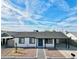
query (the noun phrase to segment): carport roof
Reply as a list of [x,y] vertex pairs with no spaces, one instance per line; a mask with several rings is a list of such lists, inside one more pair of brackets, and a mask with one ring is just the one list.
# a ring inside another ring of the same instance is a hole
[[7,33],[1,33],[1,39],[13,38],[12,36]]
[[7,32],[12,36],[17,38],[20,37],[29,37],[42,38],[63,38],[61,39],[66,38],[67,39],[68,38],[64,33],[60,32]]

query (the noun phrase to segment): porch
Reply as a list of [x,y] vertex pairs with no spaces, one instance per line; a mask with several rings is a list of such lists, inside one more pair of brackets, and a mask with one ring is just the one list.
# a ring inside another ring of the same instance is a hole
[[70,38],[65,39],[67,38],[63,39],[61,38],[57,39],[59,38],[39,38],[37,39],[36,40],[36,47],[40,48],[38,47],[47,48],[53,48],[64,47],[68,49],[70,48],[70,43],[69,45],[70,40],[69,42]]
[[54,39],[48,38],[38,38],[36,41],[37,45],[36,43],[36,47],[38,47],[39,49],[39,47],[43,48],[48,47],[54,47]]
[[[2,39],[2,41],[1,41],[1,46],[3,47],[4,46],[4,47],[14,47],[15,43],[14,40],[17,41],[17,44],[19,44],[17,47],[19,46],[19,47],[21,47],[21,45],[22,45],[22,48],[24,46],[24,47],[36,47],[36,48],[58,48],[58,47],[63,47],[63,48],[65,47],[66,48],[69,49],[70,47],[69,41],[70,39],[58,39],[58,38],[35,38],[35,39],[30,40],[30,38],[29,39],[25,39],[25,40],[23,39],[23,41],[21,40],[22,42],[24,41],[25,43],[24,44],[21,44],[19,43],[19,38],[18,41],[16,39],[13,39],[13,38],[8,38],[6,39],[6,38]],[[27,45],[27,43],[30,43]],[[30,41],[32,41],[30,42]],[[28,42],[27,41],[28,41]],[[29,45],[29,46],[28,46]]]

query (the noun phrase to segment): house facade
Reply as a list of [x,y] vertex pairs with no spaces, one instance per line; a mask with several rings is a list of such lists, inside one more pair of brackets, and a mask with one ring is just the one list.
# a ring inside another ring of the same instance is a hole
[[[54,47],[54,39],[44,39],[44,38],[40,38],[38,39],[38,38],[24,38],[24,37],[21,37],[21,38],[14,38],[15,43],[17,43],[17,45],[18,47]],[[47,43],[45,44],[45,42]],[[46,41],[47,41],[47,42]]]
[[[67,37],[64,33],[60,32],[6,32],[12,37],[14,38],[10,39],[12,38],[5,38],[1,37],[2,42],[1,42],[2,44],[4,39],[5,41],[6,46],[7,45],[10,46],[14,45],[12,46],[15,47],[17,43],[17,47],[51,47],[55,48],[56,46],[56,44],[58,44],[62,42],[64,39],[65,44],[66,43],[66,47],[70,47],[68,46],[68,42],[70,38]],[[65,41],[66,41],[67,42],[65,42]],[[6,43],[7,43],[8,44],[6,44]]]

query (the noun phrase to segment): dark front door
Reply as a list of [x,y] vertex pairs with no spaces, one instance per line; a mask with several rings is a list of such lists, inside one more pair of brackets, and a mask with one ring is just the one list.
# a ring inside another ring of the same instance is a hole
[[43,39],[38,39],[38,46],[43,46]]

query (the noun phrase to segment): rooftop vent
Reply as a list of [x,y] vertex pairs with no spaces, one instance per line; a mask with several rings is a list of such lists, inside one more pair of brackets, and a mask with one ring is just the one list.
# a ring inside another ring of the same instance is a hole
[[34,32],[40,32],[38,30],[34,30]]

